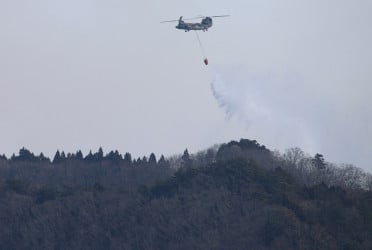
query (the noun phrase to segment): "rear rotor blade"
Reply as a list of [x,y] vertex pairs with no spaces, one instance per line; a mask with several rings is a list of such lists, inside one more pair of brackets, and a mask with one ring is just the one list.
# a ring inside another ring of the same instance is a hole
[[[194,20],[203,18],[206,16],[203,16],[199,15],[199,16],[192,18],[187,18],[181,20],[183,21],[190,20]],[[161,23],[173,22],[177,22],[180,20],[178,19],[174,19],[176,20],[172,20],[162,21]]]
[[178,22],[180,20],[169,20],[167,21],[163,21],[159,23],[175,22]]
[[[200,15],[199,16],[192,18],[188,18],[182,19],[183,21],[192,20],[201,19],[206,17],[208,16],[204,16]],[[209,16],[213,18],[222,17],[228,17],[231,15],[217,15],[215,16]],[[163,21],[160,23],[174,22],[178,22],[179,20],[180,19],[176,19],[174,20]]]

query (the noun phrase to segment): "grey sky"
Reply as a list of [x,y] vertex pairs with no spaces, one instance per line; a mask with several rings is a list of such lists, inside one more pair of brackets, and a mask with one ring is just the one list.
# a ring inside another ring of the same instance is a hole
[[[137,156],[152,152],[169,154],[181,152],[187,146],[192,152],[217,143],[243,137],[255,139],[272,149],[283,149],[297,145],[309,153],[322,152],[329,161],[351,163],[372,171],[372,153],[371,105],[372,93],[372,30],[372,2],[367,0],[349,1],[294,1],[211,1],[186,1],[52,0],[0,0],[0,153],[12,154],[24,145],[36,153],[43,152],[50,156],[58,149],[68,151],[82,149],[85,153],[102,146],[105,152],[112,149],[131,152]],[[158,24],[163,20],[177,18],[181,15],[191,17],[199,14],[212,15],[231,14],[231,18],[215,19],[213,28],[200,36],[211,64],[208,68],[203,65],[203,57],[194,33],[186,33],[174,29],[175,24]],[[239,94],[231,103],[237,106],[230,118],[226,118],[224,108],[220,108],[211,91],[211,83],[217,74],[225,80],[219,85]]]

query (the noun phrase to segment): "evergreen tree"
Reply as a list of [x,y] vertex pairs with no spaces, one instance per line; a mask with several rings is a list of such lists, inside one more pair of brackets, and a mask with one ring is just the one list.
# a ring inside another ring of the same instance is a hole
[[18,160],[25,161],[32,161],[36,160],[36,158],[33,153],[30,152],[30,151],[23,147],[19,152],[19,156],[17,158]]
[[83,155],[81,150],[78,150],[76,153],[76,159],[81,160],[83,159]]
[[94,154],[93,156],[91,149],[88,154],[84,159],[86,161],[90,162],[94,161]]
[[121,154],[120,154],[118,150],[115,150],[114,154],[116,159],[119,160],[123,160],[123,158]]
[[149,159],[149,163],[153,165],[156,165],[157,162],[156,157],[154,153],[151,153]]
[[95,155],[96,161],[102,161],[103,159],[104,154],[103,153],[102,147],[100,147],[98,151]]
[[64,151],[62,151],[61,155],[60,159],[61,157],[61,161],[65,161],[67,158]]
[[121,153],[120,155],[119,153],[116,149],[115,153],[114,151],[110,151],[109,154],[106,155],[106,159],[109,159],[107,160],[117,163],[119,163],[122,159]]
[[140,157],[138,157],[136,161],[137,166],[138,165],[141,165],[142,163],[142,161]]
[[45,157],[43,153],[41,152],[38,158],[39,158],[40,161],[48,162],[51,160],[49,158]]
[[190,161],[190,158],[187,147],[184,152],[182,157],[180,158],[185,162]]
[[130,164],[132,163],[132,157],[130,153],[126,152],[124,156],[124,162]]
[[325,164],[326,166],[324,158],[322,154],[317,153],[312,160],[313,165],[319,170],[325,169]]
[[164,164],[166,162],[165,159],[164,155],[161,155],[161,156],[158,163],[160,164]]
[[55,155],[53,159],[53,163],[52,161],[53,164],[58,163],[61,161],[61,155],[58,149],[57,152],[56,151]]
[[185,166],[187,167],[191,166],[191,159],[187,149],[186,148],[181,158],[181,166]]
[[161,155],[160,160],[159,158],[158,165],[161,167],[169,167],[169,162],[167,161],[166,160],[164,156],[165,155]]

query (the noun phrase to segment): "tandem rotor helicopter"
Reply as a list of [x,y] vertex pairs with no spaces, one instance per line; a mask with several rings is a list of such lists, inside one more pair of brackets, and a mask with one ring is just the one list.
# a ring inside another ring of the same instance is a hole
[[[203,32],[208,31],[208,29],[212,27],[213,23],[212,18],[227,17],[231,16],[229,15],[220,15],[216,16],[200,16],[193,18],[183,19],[183,15],[177,20],[170,20],[161,22],[161,23],[174,22],[178,22],[178,25],[174,27],[177,29],[184,30],[185,32],[189,32],[190,30],[194,30],[196,35],[203,54],[205,54],[204,49],[198,34],[197,31],[202,30]],[[194,20],[196,19],[202,19],[200,23],[187,23],[183,20]],[[208,60],[206,56],[204,59],[204,64],[208,66]]]
[[[185,19],[184,20],[182,16],[177,20],[174,20],[164,21],[160,23],[172,22],[176,22],[178,21],[178,25],[174,27],[181,30],[185,30],[185,32],[189,32],[191,30],[199,30],[208,31],[209,28],[213,26],[212,18],[227,17],[230,15],[221,15],[217,16],[200,16],[193,18]],[[185,20],[194,20],[197,19],[202,19],[200,23],[187,23],[183,21]]]

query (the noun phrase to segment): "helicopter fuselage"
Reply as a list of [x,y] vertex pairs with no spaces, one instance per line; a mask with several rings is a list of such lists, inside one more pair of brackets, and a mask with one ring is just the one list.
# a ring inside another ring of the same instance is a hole
[[212,27],[213,23],[212,22],[212,18],[208,17],[204,18],[201,23],[185,23],[182,19],[182,17],[180,17],[178,24],[176,27],[177,29],[184,30],[187,32],[191,30],[199,30],[208,31],[209,28]]

